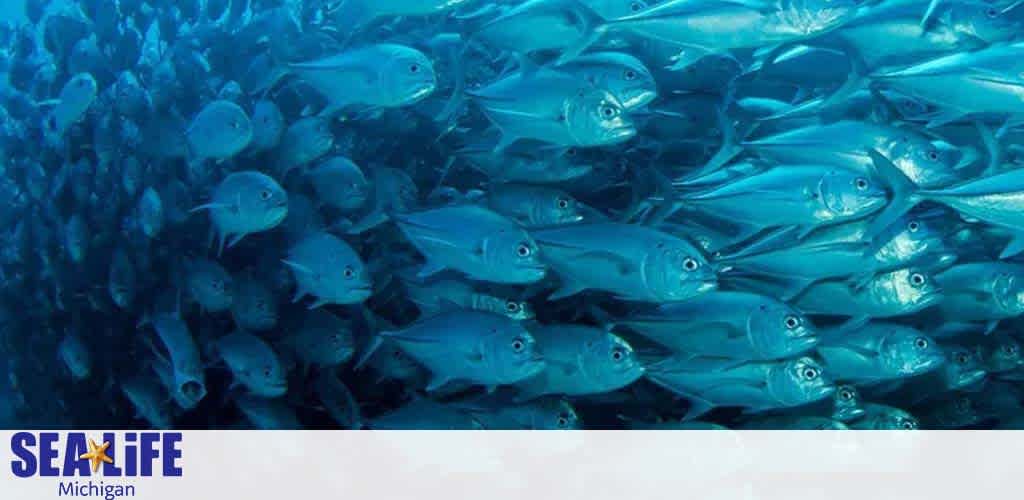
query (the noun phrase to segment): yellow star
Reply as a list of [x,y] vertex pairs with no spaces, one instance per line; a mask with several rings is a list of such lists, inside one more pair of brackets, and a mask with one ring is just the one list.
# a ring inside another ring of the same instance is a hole
[[91,462],[93,474],[97,472],[101,462],[113,464],[113,460],[105,453],[111,443],[105,442],[99,447],[94,440],[88,439],[89,452],[83,454],[78,458],[83,459],[87,459]]

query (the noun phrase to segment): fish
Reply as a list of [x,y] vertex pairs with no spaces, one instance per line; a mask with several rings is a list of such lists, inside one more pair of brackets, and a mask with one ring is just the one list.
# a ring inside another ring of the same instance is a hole
[[252,139],[253,131],[252,123],[245,111],[235,103],[224,100],[217,100],[208,104],[193,118],[185,132],[185,136],[190,154],[195,160],[200,161],[208,159],[221,160],[232,158],[246,148]]
[[192,212],[204,210],[209,212],[214,231],[218,238],[218,255],[222,252],[226,244],[228,248],[235,245],[247,235],[270,230],[280,224],[288,214],[288,193],[271,177],[256,171],[243,171],[230,174],[219,184],[213,193],[210,202],[193,208]]
[[607,90],[581,81],[566,73],[542,69],[528,73],[517,72],[479,89],[467,91],[471,100],[476,103],[501,135],[499,142],[494,146],[494,151],[503,151],[521,139],[529,139],[557,146],[593,147],[618,144],[629,140],[637,134],[636,127],[621,103]]
[[993,331],[1001,320],[1018,316],[1024,312],[1024,266],[1006,262],[986,262],[982,261],[955,265],[935,276],[936,283],[943,289],[943,299],[939,306],[939,312],[949,323],[983,323],[987,332]]
[[916,430],[921,427],[921,423],[917,418],[903,410],[895,407],[873,403],[868,403],[864,405],[865,415],[849,424],[849,428],[857,430],[901,430],[905,431]]
[[277,172],[281,178],[286,178],[288,173],[292,170],[306,165],[327,154],[334,145],[334,138],[327,120],[319,117],[304,117],[288,125],[279,141],[276,151]]
[[343,428],[357,430],[362,428],[364,423],[359,404],[349,388],[334,374],[328,370],[320,371],[315,383],[315,390],[319,399],[325,410],[337,424]]
[[563,225],[581,221],[584,217],[579,206],[579,202],[567,193],[556,188],[519,184],[505,183],[494,187],[487,192],[487,206],[496,212],[514,220],[527,229],[539,227]]
[[402,107],[414,104],[433,93],[437,85],[437,78],[433,65],[426,55],[414,48],[402,45],[385,43],[362,46],[319,59],[287,65],[290,71],[321,93],[328,101],[327,107],[319,112],[321,116],[329,116],[353,107],[370,109]]
[[887,380],[912,377],[937,369],[945,363],[946,356],[935,340],[915,329],[895,324],[874,322],[852,329],[840,327],[823,331],[822,340],[816,349],[826,370],[837,380],[857,385]]
[[258,337],[241,331],[230,334],[215,341],[216,352],[230,370],[234,379],[234,384],[243,386],[250,394],[265,398],[273,398],[283,396],[287,391],[287,379],[279,357],[269,345]]
[[474,279],[511,284],[533,283],[543,278],[547,271],[540,259],[538,245],[531,236],[514,221],[485,208],[474,205],[458,205],[392,216],[406,237],[427,260],[417,276],[425,278],[447,269],[456,270]]
[[905,268],[876,275],[861,287],[842,281],[823,281],[810,286],[793,299],[793,304],[802,311],[808,314],[822,314],[851,317],[850,322],[854,324],[861,323],[868,319],[893,317],[917,312],[941,302],[943,297],[941,289],[930,274],[914,268]]
[[786,304],[769,297],[744,292],[714,291],[680,302],[662,304],[652,308],[640,308],[614,320],[614,324],[651,340],[679,354],[700,354],[742,360],[770,360],[787,358],[809,352],[819,343],[817,328],[801,312]]
[[349,159],[344,157],[338,156],[329,159],[307,171],[306,175],[317,194],[317,198],[320,203],[333,207],[344,212],[354,211],[362,207],[370,197],[370,185],[361,168]]
[[82,119],[97,97],[98,85],[94,77],[88,73],[80,73],[69,79],[62,89],[58,98],[55,102],[46,122],[46,128],[49,135],[58,139],[63,137],[70,127]]
[[561,282],[560,288],[547,298],[553,300],[571,296],[588,289],[601,290],[632,300],[657,302],[682,301],[713,290],[718,286],[715,272],[699,249],[683,239],[642,226],[614,223],[594,223],[544,229],[533,232],[543,259]]
[[496,314],[478,311],[458,310],[439,314],[419,321],[403,329],[379,332],[379,336],[395,343],[411,357],[432,372],[432,378],[427,387],[428,391],[435,390],[452,381],[462,381],[493,388],[499,385],[510,385],[537,374],[545,368],[544,358],[537,350],[537,342],[521,323]]
[[344,241],[326,232],[317,232],[309,235],[290,248],[287,259],[281,261],[292,270],[296,285],[293,303],[308,295],[312,295],[316,300],[308,308],[313,309],[329,304],[358,304],[373,295],[372,282],[365,265],[359,255]]
[[140,198],[138,208],[138,218],[140,227],[144,235],[150,238],[155,238],[159,235],[163,228],[164,222],[164,214],[163,203],[158,192],[151,187],[147,187]]
[[65,365],[73,378],[76,380],[83,380],[89,378],[92,373],[92,356],[90,352],[79,336],[73,332],[69,332],[61,341],[58,348],[58,355]]
[[630,344],[618,336],[604,329],[570,324],[551,324],[531,328],[530,330],[545,361],[545,367],[540,373],[517,384],[518,398],[525,401],[545,395],[581,396],[611,392],[627,386],[643,376],[644,368]]
[[490,398],[484,397],[469,401],[453,403],[456,407],[468,413],[485,430],[575,430],[581,428],[581,421],[576,411],[570,403],[563,399],[550,397],[538,399],[525,403],[511,403],[500,398]]
[[235,285],[233,277],[217,262],[206,259],[197,259],[187,264],[186,284],[190,295],[200,306],[203,310],[215,313],[229,310],[232,306],[235,294]]
[[134,376],[120,382],[121,391],[134,407],[137,417],[145,421],[155,429],[171,429],[173,425],[173,418],[166,404],[166,397],[162,389],[154,380],[141,376]]
[[194,408],[207,394],[205,373],[198,346],[187,324],[174,313],[158,313],[148,319],[163,346],[163,351],[153,345],[152,352],[157,359],[153,367],[178,404],[187,409]]
[[233,278],[233,293],[230,310],[237,329],[252,332],[259,332],[273,329],[277,323],[279,315],[277,301],[272,290],[262,281],[250,275]]
[[[416,306],[424,316],[431,316],[444,310],[465,309],[484,311],[505,315],[514,320],[530,320],[536,317],[532,307],[527,301],[505,298],[476,290],[471,284],[461,280],[442,277],[423,281],[414,275],[401,278],[408,297]],[[414,271],[409,271],[405,274],[413,274]]]
[[787,360],[763,362],[739,362],[723,358],[683,356],[674,356],[646,365],[646,376],[648,380],[686,398],[691,403],[686,416],[687,420],[697,418],[717,407],[733,406],[742,407],[752,412],[799,406],[831,396],[835,389],[832,380],[817,361],[808,357],[798,357]]
[[256,154],[272,150],[278,146],[286,129],[285,120],[279,107],[271,100],[264,99],[258,101],[253,105],[251,121],[252,125],[252,136],[247,150],[251,153]]
[[321,309],[311,312],[303,318],[301,324],[282,343],[289,351],[294,353],[305,366],[312,366],[328,368],[340,365],[352,358],[355,352],[355,342],[350,324],[334,315]]

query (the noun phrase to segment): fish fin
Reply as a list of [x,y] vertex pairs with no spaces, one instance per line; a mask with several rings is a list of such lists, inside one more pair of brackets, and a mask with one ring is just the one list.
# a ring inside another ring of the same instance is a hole
[[673,72],[683,71],[706,57],[716,53],[710,50],[700,47],[693,46],[684,48],[670,58],[672,64],[664,66],[665,70]]
[[380,347],[383,344],[384,338],[379,335],[373,335],[365,351],[361,355],[352,369],[358,371],[362,369],[373,355]]
[[433,392],[439,389],[448,383],[452,380],[450,377],[443,375],[438,374],[434,374],[425,389],[428,392]]
[[710,412],[714,408],[714,404],[707,400],[691,394],[683,395],[687,398],[689,405],[687,412],[682,419],[683,422],[692,421]]
[[998,259],[1006,259],[1015,256],[1024,251],[1024,232],[1020,231],[1013,231],[1010,239],[1005,248],[1001,252]]
[[722,133],[722,139],[720,148],[705,165],[693,174],[686,177],[689,179],[695,179],[712,173],[719,170],[743,151],[743,147],[741,143],[744,137],[755,129],[757,124],[751,124],[749,128],[743,133],[741,137],[731,119],[726,113],[725,109],[720,107],[716,111],[716,119],[719,129]]
[[998,170],[1000,166],[1002,158],[1002,151],[998,140],[989,126],[980,121],[975,121],[975,127],[981,140],[989,159],[986,168],[980,177],[985,177],[995,174]]
[[585,2],[579,0],[576,4],[576,10],[572,10],[578,24],[584,27],[583,29],[586,34],[575,43],[565,48],[555,62],[556,66],[564,64],[574,59],[582,54],[601,39],[607,31],[609,27],[606,20]]
[[376,209],[369,214],[355,223],[348,229],[347,233],[351,235],[357,235],[374,228],[388,221],[391,217],[382,210]]
[[997,328],[1000,322],[998,318],[987,322],[986,323],[984,331],[984,335],[989,335],[993,333]]
[[867,85],[867,79],[865,73],[863,62],[857,57],[849,57],[851,68],[846,81],[834,92],[823,100],[818,106],[819,109],[827,109],[835,106],[848,99]]
[[281,262],[290,268],[296,271],[304,274],[313,275],[314,273],[310,268],[302,264],[292,261],[286,259],[282,259]]
[[560,287],[550,294],[546,299],[550,301],[566,298],[577,294],[587,289],[586,287],[568,277],[563,277]]
[[456,303],[448,299],[444,298],[440,298],[438,301],[438,309],[441,311],[447,311],[460,310],[464,308]]
[[926,128],[930,129],[939,127],[958,121],[966,116],[965,112],[953,109],[944,109],[934,113],[926,124]]
[[311,310],[319,308],[329,303],[321,298],[318,298],[306,308],[309,310]]
[[422,281],[434,275],[444,271],[446,267],[440,264],[428,259],[420,270],[416,273],[416,278]]
[[883,179],[890,189],[891,198],[888,204],[874,219],[869,225],[866,233],[867,237],[878,235],[882,231],[911,209],[922,200],[917,191],[917,186],[897,167],[887,158],[871,148],[868,152],[873,162],[875,172]]
[[227,244],[227,248],[231,248],[242,240],[248,233],[238,233],[233,236]]
[[870,270],[866,270],[850,277],[848,281],[849,285],[857,292],[867,286],[874,278],[875,276],[874,272]]
[[228,209],[232,209],[232,205],[223,203],[210,203],[206,204],[200,205],[189,210],[189,214],[203,210]]
[[855,330],[860,328],[864,326],[872,319],[868,316],[862,315],[852,317],[848,320],[840,325],[839,329],[848,330]]
[[930,0],[928,5],[924,13],[920,22],[920,27],[926,31],[928,27],[931,23],[932,18],[937,8],[941,2],[941,0]]

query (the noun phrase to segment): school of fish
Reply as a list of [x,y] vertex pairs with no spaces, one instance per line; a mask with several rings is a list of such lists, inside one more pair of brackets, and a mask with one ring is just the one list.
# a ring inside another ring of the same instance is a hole
[[1024,303],[1024,6],[1010,0],[23,0],[25,18],[0,29],[0,276],[0,427],[45,428],[335,429],[896,429],[1024,428],[1024,334],[1019,333]]

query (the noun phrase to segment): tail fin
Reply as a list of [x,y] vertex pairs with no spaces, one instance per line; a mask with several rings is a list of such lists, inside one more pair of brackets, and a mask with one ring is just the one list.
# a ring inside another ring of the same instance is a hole
[[579,25],[584,27],[585,36],[572,45],[566,48],[555,62],[554,65],[561,65],[573,60],[599,41],[607,32],[609,28],[609,22],[584,1],[576,1],[575,9],[572,13],[576,15]]
[[887,158],[873,149],[868,152],[873,161],[876,173],[890,188],[891,197],[887,206],[875,218],[868,227],[867,235],[877,235],[897,219],[906,213],[922,200],[915,184]]

